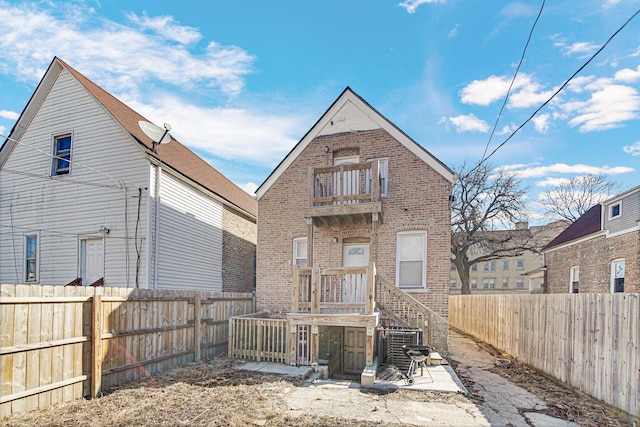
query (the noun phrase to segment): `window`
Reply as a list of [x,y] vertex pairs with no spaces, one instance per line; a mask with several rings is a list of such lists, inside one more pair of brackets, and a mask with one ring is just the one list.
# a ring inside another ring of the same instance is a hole
[[494,278],[490,278],[489,281],[489,288],[491,289],[495,289],[495,283],[496,279]]
[[402,232],[397,234],[397,261],[396,282],[399,287],[412,288],[422,288],[426,287],[426,232]]
[[619,217],[621,214],[621,201],[609,206],[609,219],[613,219]]
[[452,288],[456,288],[456,281],[455,279],[451,279],[450,282],[450,287]]
[[455,271],[456,269],[456,267],[454,263],[452,262],[451,261],[450,269],[451,271]]
[[[388,196],[388,158],[374,158],[367,161],[373,161],[377,160],[379,163],[379,168],[380,186],[381,196],[384,197]],[[370,186],[371,179],[369,175],[367,181],[367,192],[369,192],[371,187]]]
[[293,264],[300,268],[307,267],[307,237],[301,238],[295,238],[293,241]]
[[509,262],[510,261],[507,260],[503,261],[503,270],[509,270]]
[[53,145],[52,170],[51,175],[53,176],[70,174],[70,165],[71,157],[72,139],[71,134],[67,134],[54,137]]
[[29,282],[33,282],[37,280],[37,235],[30,235],[25,237],[25,281]]
[[503,278],[502,283],[503,288],[508,288],[508,278]]
[[473,264],[471,267],[471,271],[472,271],[476,272],[477,270],[477,264]]
[[523,288],[524,280],[522,278],[518,278],[517,280],[516,278],[516,288],[521,289]]
[[495,271],[496,267],[496,262],[494,261],[490,261],[492,262],[485,262],[484,265],[484,271]]
[[473,289],[477,289],[477,279],[471,279],[471,288]]
[[524,260],[517,260],[517,270],[524,270]]
[[611,267],[611,292],[613,293],[624,292],[624,287],[625,265],[625,260],[617,260],[612,262]]
[[569,292],[572,293],[578,293],[579,291],[579,266],[575,266],[570,268],[570,287]]

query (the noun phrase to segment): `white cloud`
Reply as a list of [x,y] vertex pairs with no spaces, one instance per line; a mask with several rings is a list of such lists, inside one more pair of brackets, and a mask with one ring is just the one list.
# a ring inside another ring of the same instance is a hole
[[491,76],[484,80],[475,80],[461,90],[460,94],[462,103],[486,106],[503,97],[506,93],[508,89],[510,81],[505,77],[501,76]]
[[[127,26],[104,20],[91,19],[90,15],[84,19],[65,19],[58,10],[53,5],[49,10],[39,9],[34,4],[25,2],[14,5],[3,3],[0,9],[0,20],[3,24],[3,29],[0,33],[0,72],[13,75],[18,79],[31,82],[39,80],[54,55],[58,56],[111,91],[137,93],[138,86],[153,80],[187,89],[197,85],[211,88],[227,96],[238,94],[244,87],[244,76],[251,72],[254,58],[241,48],[210,42],[203,50],[191,51],[187,45],[201,36],[196,29],[179,25],[170,17],[138,17],[144,25]],[[159,25],[164,20],[171,32]],[[149,34],[143,30],[157,31]]]
[[550,114],[540,114],[535,116],[534,116],[532,120],[533,121],[535,126],[535,130],[540,133],[547,133],[547,132],[549,128],[550,124],[549,125]]
[[178,25],[171,16],[167,16],[149,17],[145,11],[141,17],[133,13],[127,15],[127,18],[136,25],[141,28],[148,29],[168,40],[173,40],[183,44],[189,44],[194,43],[200,40],[202,36],[196,28]]
[[630,154],[633,156],[640,156],[640,141],[638,141],[631,145],[623,147],[623,151],[628,154]]
[[258,185],[252,182],[247,182],[247,183],[239,185],[239,187],[252,196],[255,196],[255,191],[257,190],[258,186]]
[[540,181],[536,181],[535,184],[538,187],[556,187],[562,184],[566,184],[571,180],[567,178],[550,178],[545,178],[547,179]]
[[564,54],[568,56],[575,55],[582,57],[586,56],[590,56],[598,50],[600,46],[594,44],[589,42],[577,42],[572,44],[562,46],[562,50]]
[[[512,77],[494,75],[482,80],[475,80],[462,89],[460,93],[461,103],[485,106],[505,97],[509,89],[511,83]],[[520,73],[514,82],[511,91],[508,104],[509,108],[526,108],[539,105],[546,101],[552,94],[553,90],[543,91],[541,85],[535,81],[533,76],[525,73]]]
[[272,166],[288,152],[298,140],[293,136],[301,134],[299,118],[263,114],[259,112],[240,109],[210,108],[194,106],[174,96],[162,94],[154,100],[154,105],[137,104],[131,101],[127,104],[155,123],[171,122],[172,128],[171,134],[183,143],[187,143],[191,149],[202,151],[207,156],[248,162],[252,164]]
[[585,101],[574,101],[563,104],[562,108],[567,112],[577,114],[569,122],[570,126],[574,127],[578,126],[580,131],[585,132],[606,130],[618,127],[625,121],[637,119],[640,115],[640,96],[635,88],[628,86],[613,84],[606,79],[601,79],[589,85],[593,91],[590,98]]
[[424,4],[428,4],[445,3],[447,0],[406,0],[398,4],[398,6],[405,8],[407,12],[411,14],[415,13],[418,7]]
[[2,118],[10,120],[17,120],[19,117],[19,113],[14,112],[12,111],[4,110],[0,110],[0,118]]
[[482,120],[477,118],[474,114],[470,113],[471,114],[457,116],[455,117],[450,117],[449,120],[455,127],[457,132],[480,132],[485,133],[489,131],[489,127],[487,123]]
[[457,36],[458,34],[459,24],[456,24],[452,30],[448,33],[448,37],[451,38],[453,38]]
[[616,72],[614,78],[619,81],[627,83],[632,83],[640,80],[640,64],[635,70],[627,68],[620,70]]
[[520,165],[505,166],[516,173],[522,178],[528,178],[545,177],[550,174],[591,174],[595,175],[599,174],[610,175],[614,175],[634,172],[633,168],[622,166],[611,167],[609,166],[594,166],[579,164],[570,165],[562,163],[558,163],[548,166],[538,166],[521,168]]

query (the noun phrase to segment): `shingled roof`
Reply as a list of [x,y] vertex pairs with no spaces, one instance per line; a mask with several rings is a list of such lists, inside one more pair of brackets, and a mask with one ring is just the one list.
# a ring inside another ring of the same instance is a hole
[[597,232],[601,230],[601,204],[596,204],[588,210],[573,223],[569,226],[561,233],[544,247],[543,252],[552,248],[569,242],[589,235]]
[[[212,192],[236,207],[255,217],[257,213],[257,204],[255,199],[178,141],[172,137],[170,142],[156,147],[156,154],[152,150],[152,140],[142,132],[138,125],[139,120],[149,121],[148,120],[83,75],[59,58],[55,56],[45,76],[49,73],[54,64],[58,64],[70,72],[86,89],[120,124],[140,145],[150,157],[154,157],[180,174],[186,177]],[[22,119],[27,109],[26,107],[18,121]],[[36,92],[43,86],[41,81]],[[34,101],[34,94],[28,105]],[[17,122],[12,131],[12,135],[17,126]],[[6,140],[3,149],[7,143]]]

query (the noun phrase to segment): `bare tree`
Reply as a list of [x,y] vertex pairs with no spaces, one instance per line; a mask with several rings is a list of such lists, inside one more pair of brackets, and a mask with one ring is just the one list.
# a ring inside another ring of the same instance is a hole
[[588,175],[577,177],[562,182],[552,189],[542,193],[539,197],[538,201],[542,207],[546,210],[546,215],[553,219],[563,219],[574,222],[591,207],[607,199],[609,195],[620,187],[619,183],[612,181],[608,181],[604,175]]
[[519,256],[526,250],[531,250],[531,234],[529,230],[506,230],[505,226],[512,224],[524,217],[525,211],[524,201],[528,188],[522,186],[515,174],[505,169],[495,169],[490,165],[483,163],[470,169],[465,163],[455,170],[457,176],[452,195],[452,232],[451,247],[452,259],[462,283],[462,294],[470,294],[469,279],[470,268],[474,264],[510,256]]

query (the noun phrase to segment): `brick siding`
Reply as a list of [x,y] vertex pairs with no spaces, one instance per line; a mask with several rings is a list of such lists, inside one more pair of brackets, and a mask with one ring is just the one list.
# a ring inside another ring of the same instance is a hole
[[[291,306],[292,262],[293,238],[307,236],[305,211],[309,204],[308,185],[308,167],[330,166],[333,162],[333,153],[340,150],[341,155],[358,146],[361,162],[374,158],[389,158],[388,197],[382,199],[383,220],[378,229],[377,271],[389,281],[395,282],[397,233],[401,231],[427,231],[427,291],[410,292],[416,298],[441,315],[447,318],[450,272],[450,211],[448,203],[450,183],[443,177],[382,129],[316,137],[282,174],[258,202],[257,299],[258,308],[278,313],[288,312]],[[357,221],[353,224],[346,221],[343,227],[320,225],[314,226],[314,262],[329,267],[342,266],[342,246],[345,239],[370,238],[371,225]],[[332,243],[332,237],[337,237],[338,243]]]
[[548,268],[547,275],[548,290],[552,293],[569,293],[570,267],[579,266],[579,292],[610,292],[611,286],[611,262],[620,259],[625,259],[625,265],[624,292],[635,293],[640,291],[639,277],[640,263],[640,232],[634,231],[628,233],[608,238],[603,234],[594,238],[578,243],[551,251],[545,252],[545,262]]
[[257,234],[257,226],[255,220],[225,205],[223,213],[223,253],[222,270],[223,292],[253,292],[255,283],[255,265]]

